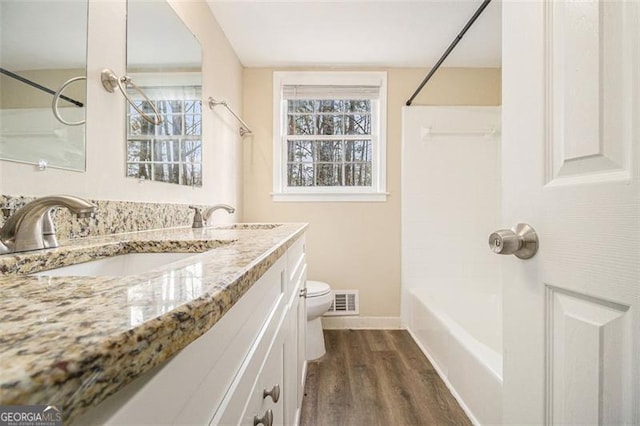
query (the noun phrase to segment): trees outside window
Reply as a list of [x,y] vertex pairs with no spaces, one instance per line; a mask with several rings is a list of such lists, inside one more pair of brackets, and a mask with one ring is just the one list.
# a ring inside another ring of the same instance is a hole
[[[127,125],[127,176],[150,180],[200,187],[202,186],[202,105],[199,95],[196,99],[154,99],[153,101],[162,118],[162,124],[156,125],[148,122],[131,106],[129,105]],[[153,112],[148,102],[138,100],[136,105],[146,113],[153,116]]]
[[314,100],[287,100],[287,167],[288,185],[294,187],[318,186],[325,187],[333,186],[370,187],[372,183],[371,177],[372,159],[371,100],[339,100],[318,99]]

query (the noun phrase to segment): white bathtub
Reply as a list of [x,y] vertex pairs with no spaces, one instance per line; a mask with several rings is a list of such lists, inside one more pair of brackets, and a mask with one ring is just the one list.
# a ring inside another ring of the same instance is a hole
[[408,318],[407,328],[436,369],[474,424],[488,425],[501,423],[502,411],[502,342],[501,301],[494,295],[467,292],[458,294],[436,293],[425,290],[409,289],[407,304],[410,314]]

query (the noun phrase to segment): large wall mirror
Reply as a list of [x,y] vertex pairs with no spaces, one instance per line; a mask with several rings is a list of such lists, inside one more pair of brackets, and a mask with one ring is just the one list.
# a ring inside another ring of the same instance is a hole
[[85,131],[87,28],[88,0],[65,1],[51,0],[1,0],[0,5],[0,159],[80,171],[85,171]]
[[[127,106],[127,176],[142,179],[192,186],[202,186],[202,102],[201,45],[166,1],[128,0],[127,8],[127,74],[154,104],[162,120],[160,124],[150,122],[132,106]],[[141,111],[154,116],[151,106],[136,90],[129,89],[128,93]]]

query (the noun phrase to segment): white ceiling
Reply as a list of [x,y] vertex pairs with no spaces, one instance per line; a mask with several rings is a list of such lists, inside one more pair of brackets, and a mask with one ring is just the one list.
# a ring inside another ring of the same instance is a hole
[[[435,63],[458,34],[482,2],[481,0],[412,0],[288,0],[282,1],[260,0],[206,0],[244,66],[250,67],[273,66],[373,66],[430,67]],[[501,5],[499,0],[493,0],[442,66],[452,67],[501,67]]]

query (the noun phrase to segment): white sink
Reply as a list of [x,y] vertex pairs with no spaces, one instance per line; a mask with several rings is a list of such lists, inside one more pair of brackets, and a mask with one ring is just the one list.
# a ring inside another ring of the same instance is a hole
[[131,253],[122,255],[114,256],[58,268],[31,274],[33,276],[125,276],[139,274],[195,255],[198,253]]

